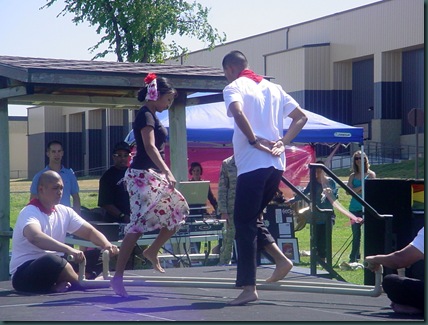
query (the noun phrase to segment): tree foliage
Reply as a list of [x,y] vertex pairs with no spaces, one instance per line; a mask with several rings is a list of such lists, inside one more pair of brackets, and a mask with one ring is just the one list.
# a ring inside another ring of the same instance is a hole
[[[73,22],[77,24],[87,21],[91,26],[95,26],[98,34],[103,35],[98,43],[90,48],[91,52],[96,52],[94,59],[105,57],[109,53],[115,53],[119,62],[164,62],[166,58],[179,56],[188,52],[188,48],[180,46],[175,40],[166,45],[164,40],[169,36],[185,36],[194,37],[207,43],[210,48],[226,40],[225,34],[222,35],[208,23],[208,17],[209,9],[203,6],[195,1],[191,3],[181,0],[64,0],[65,6],[58,15],[74,14]],[[48,0],[42,9],[52,6],[58,0]],[[100,47],[107,43],[107,50],[100,51]]]

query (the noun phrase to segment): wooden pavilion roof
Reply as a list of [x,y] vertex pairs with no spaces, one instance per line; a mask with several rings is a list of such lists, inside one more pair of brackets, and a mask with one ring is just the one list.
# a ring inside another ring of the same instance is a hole
[[213,67],[201,66],[191,66],[164,64],[118,62],[73,60],[8,56],[0,56],[0,99],[8,99],[8,104],[101,107],[124,107],[128,108],[139,107],[139,103],[136,99],[136,92],[144,84],[143,80],[148,73],[154,73],[168,78],[179,92],[184,91],[188,93],[197,92],[220,92],[226,86],[227,82],[221,69]]

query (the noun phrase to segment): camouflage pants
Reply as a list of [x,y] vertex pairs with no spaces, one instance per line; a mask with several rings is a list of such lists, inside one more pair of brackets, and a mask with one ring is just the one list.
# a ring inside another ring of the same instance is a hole
[[232,254],[232,250],[235,237],[235,228],[233,218],[233,214],[229,214],[229,218],[227,223],[226,224],[226,228],[223,232],[223,240],[222,245],[220,249],[219,265],[222,265],[229,264],[231,260]]

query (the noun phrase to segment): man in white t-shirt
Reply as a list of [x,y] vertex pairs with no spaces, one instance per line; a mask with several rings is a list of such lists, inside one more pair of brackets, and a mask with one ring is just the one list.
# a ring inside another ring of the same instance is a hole
[[64,292],[71,288],[79,288],[78,281],[78,275],[71,264],[67,262],[65,256],[72,255],[76,263],[82,263],[85,259],[85,253],[65,244],[65,237],[68,232],[90,241],[101,248],[109,251],[113,254],[118,254],[118,248],[107,240],[105,236],[77,214],[72,208],[59,204],[64,186],[60,175],[56,171],[49,170],[42,173],[38,181],[38,196],[30,201],[28,205],[21,210],[14,228],[12,240],[12,255],[10,265],[10,273],[12,277],[12,285],[17,291],[32,292]]
[[[293,140],[303,127],[308,119],[297,102],[278,85],[272,83],[248,69],[248,62],[244,54],[238,51],[232,51],[224,57],[222,64],[225,76],[229,83],[223,91],[223,95],[227,110],[227,115],[234,118],[233,148],[238,177],[235,196],[234,218],[238,256],[236,287],[243,287],[243,292],[229,305],[241,305],[258,299],[256,288],[256,277],[257,261],[256,257],[257,245],[257,219],[267,205],[275,195],[285,168],[285,147]],[[276,268],[270,280],[278,280],[284,277],[292,267],[292,263],[284,256],[281,263],[276,263]],[[286,115],[293,120],[284,136],[283,129],[283,119]],[[278,256],[284,255],[275,243],[274,247]]]
[[[383,278],[382,286],[384,291],[392,302],[391,307],[395,312],[400,313],[415,314],[424,312],[424,281],[401,276],[394,274],[388,274]],[[393,269],[406,268],[419,261],[424,259],[424,227],[422,227],[412,242],[402,249],[386,255],[381,255],[367,256],[365,260],[369,269],[373,271],[377,271],[381,265]]]

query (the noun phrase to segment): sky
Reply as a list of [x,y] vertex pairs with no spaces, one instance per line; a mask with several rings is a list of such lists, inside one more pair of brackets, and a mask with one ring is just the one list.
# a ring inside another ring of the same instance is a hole
[[[0,0],[0,55],[86,60],[90,60],[94,55],[88,49],[97,43],[102,36],[96,33],[96,27],[85,23],[75,25],[72,21],[73,16],[69,14],[57,16],[64,7],[64,0],[58,0],[52,7],[39,10],[48,0]],[[196,0],[205,7],[211,8],[208,17],[209,23],[221,33],[225,33],[227,38],[226,43],[303,22],[373,3],[382,0],[266,0],[262,1],[248,0]],[[193,51],[205,48],[205,44],[196,39],[188,38],[174,38],[175,41]],[[26,106],[14,105],[9,105],[9,116],[27,116]],[[106,61],[116,61],[116,56],[112,54],[102,59]]]

